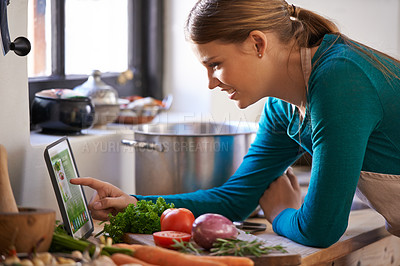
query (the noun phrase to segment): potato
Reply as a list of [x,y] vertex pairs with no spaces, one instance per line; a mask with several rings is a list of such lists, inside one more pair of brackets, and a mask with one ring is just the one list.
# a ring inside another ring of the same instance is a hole
[[23,259],[22,261],[21,259],[20,265],[23,266],[33,266],[34,265],[31,260],[27,259]]
[[45,265],[50,265],[54,264],[54,259],[52,255],[48,252],[41,252],[43,253],[38,253],[36,256],[36,258],[40,259]]
[[82,260],[83,259],[83,255],[80,251],[76,250],[74,252],[73,250],[71,254],[72,258],[79,260]]
[[44,266],[45,264],[42,260],[36,257],[32,259],[33,265],[38,266]]
[[20,263],[20,259],[16,256],[9,256],[11,257],[7,257],[4,262],[5,265],[11,265],[15,263],[15,264]]
[[60,266],[60,264],[63,265],[76,265],[76,262],[72,259],[61,257],[57,257],[57,261]]

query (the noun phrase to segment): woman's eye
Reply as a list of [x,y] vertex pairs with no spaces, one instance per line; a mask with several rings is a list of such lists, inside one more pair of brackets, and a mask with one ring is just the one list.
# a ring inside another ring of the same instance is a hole
[[217,68],[220,64],[218,63],[211,63],[210,62],[209,67],[213,69]]

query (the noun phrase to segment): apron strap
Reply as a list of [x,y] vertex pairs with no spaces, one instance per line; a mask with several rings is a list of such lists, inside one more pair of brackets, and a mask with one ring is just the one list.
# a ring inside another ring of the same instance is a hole
[[[307,92],[308,90],[308,83],[310,75],[312,70],[311,57],[311,49],[309,48],[301,47],[300,50],[301,67],[302,67],[303,76],[305,83],[305,88]],[[292,107],[293,112],[295,111],[295,107],[293,104]]]
[[308,91],[308,83],[312,68],[311,59],[311,49],[302,47],[303,48],[300,48],[301,63],[303,74],[304,79],[306,88]]

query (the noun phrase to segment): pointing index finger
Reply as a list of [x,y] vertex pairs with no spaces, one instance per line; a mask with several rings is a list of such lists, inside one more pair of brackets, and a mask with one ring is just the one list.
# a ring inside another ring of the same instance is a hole
[[70,180],[70,183],[76,185],[82,185],[87,186],[93,189],[98,190],[104,188],[104,182],[101,181],[91,177],[83,177],[81,178],[74,178]]

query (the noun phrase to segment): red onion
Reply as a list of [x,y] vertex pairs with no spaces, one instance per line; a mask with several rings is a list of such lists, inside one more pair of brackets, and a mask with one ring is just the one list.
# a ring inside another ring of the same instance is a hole
[[238,233],[237,229],[230,220],[223,216],[218,214],[208,213],[202,215],[195,219],[192,229],[192,236],[195,243],[207,250],[210,249],[217,238],[221,238],[228,239],[226,238],[234,239],[237,237]]

